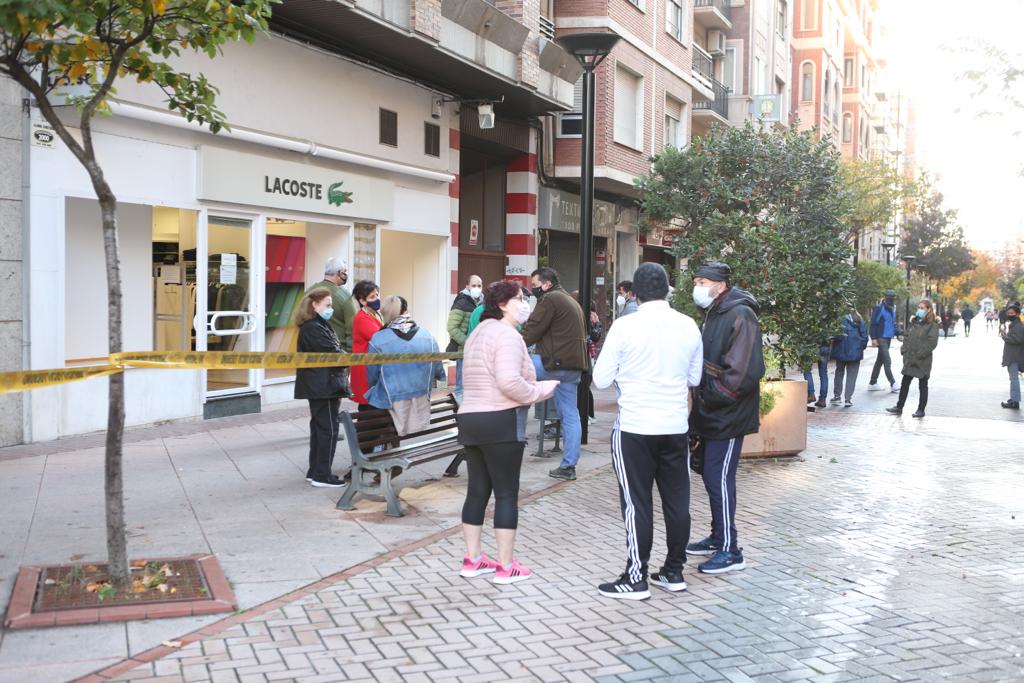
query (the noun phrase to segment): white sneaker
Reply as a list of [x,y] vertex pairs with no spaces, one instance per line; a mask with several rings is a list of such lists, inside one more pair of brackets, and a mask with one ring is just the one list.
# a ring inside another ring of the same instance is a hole
[[895,394],[899,394],[900,392],[900,387],[896,384],[894,382],[891,386],[891,393]]
[[867,388],[868,391],[876,391],[881,390],[881,386],[880,388],[877,384],[869,384]]

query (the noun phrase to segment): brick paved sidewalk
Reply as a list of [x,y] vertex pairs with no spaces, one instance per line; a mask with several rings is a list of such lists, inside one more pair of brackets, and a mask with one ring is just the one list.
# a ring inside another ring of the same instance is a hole
[[[738,526],[749,569],[720,577],[703,577],[687,566],[688,591],[679,595],[656,591],[651,601],[635,604],[598,597],[594,584],[618,575],[625,559],[614,477],[606,467],[523,506],[518,556],[537,573],[532,580],[506,587],[457,577],[461,538],[450,532],[296,595],[204,629],[192,643],[148,664],[125,663],[116,670],[117,680],[175,681],[506,680],[935,680],[1019,680],[1024,677],[1024,553],[1022,547],[1020,482],[1024,473],[1017,425],[985,421],[985,449],[977,449],[977,432],[962,420],[906,421],[838,413],[816,416],[807,457],[789,462],[744,462],[740,469]],[[709,525],[702,485],[693,482],[694,537]],[[660,561],[663,541],[659,529],[652,563]]]

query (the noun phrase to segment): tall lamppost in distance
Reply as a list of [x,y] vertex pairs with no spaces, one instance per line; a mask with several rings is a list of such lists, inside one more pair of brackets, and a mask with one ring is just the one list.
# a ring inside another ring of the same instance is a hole
[[[601,33],[575,33],[561,36],[555,40],[567,52],[575,57],[583,68],[583,92],[582,141],[580,184],[580,218],[579,269],[580,276],[579,303],[583,311],[585,327],[589,327],[590,304],[592,297],[592,278],[591,274],[594,186],[595,94],[595,70],[610,52],[620,38],[617,34],[605,32]],[[590,379],[590,371],[584,370],[579,384],[578,401],[582,432],[582,444],[588,443],[588,402]]]
[[915,257],[910,255],[905,255],[901,258],[906,264],[906,277],[908,292],[905,309],[905,323],[904,328],[906,331],[909,327],[910,303],[910,291],[912,268],[912,263],[915,259]]
[[892,252],[896,245],[895,241],[887,240],[889,241],[882,242],[881,245],[886,251],[886,265],[891,267],[891,258]]

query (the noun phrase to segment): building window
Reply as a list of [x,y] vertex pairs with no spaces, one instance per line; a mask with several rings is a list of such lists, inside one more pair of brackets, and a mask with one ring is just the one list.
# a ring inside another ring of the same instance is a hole
[[686,145],[685,106],[686,104],[667,95],[665,103],[665,118],[664,141],[665,147],[674,147],[681,150]]
[[832,84],[830,68],[826,72],[823,91],[823,98],[824,114],[826,121],[830,116],[831,106],[830,108],[832,94],[831,89],[831,82]]
[[685,26],[684,19],[686,15],[683,10],[683,0],[668,0],[667,4],[666,21],[666,31],[673,37],[680,42],[684,42],[684,32]]
[[763,94],[762,67],[762,60],[758,57],[754,57],[753,64],[753,74],[752,95]]
[[838,127],[839,125],[839,119],[842,106],[842,102],[841,85],[837,79],[835,84],[833,118],[833,124]]
[[852,114],[846,113],[843,117],[842,137],[842,141],[844,144],[848,144],[852,142],[852,133],[853,119]]
[[581,76],[575,84],[573,98],[573,108],[572,112],[564,113],[559,116],[559,122],[558,137],[580,137],[582,133],[583,89],[583,77]]
[[397,112],[392,111],[381,108],[379,111],[379,140],[380,144],[397,147],[398,143],[398,136],[397,132],[398,122],[398,117]]
[[726,48],[725,55],[723,61],[723,67],[722,82],[731,94],[738,92],[736,74],[736,48]]
[[621,144],[637,149],[642,149],[642,125],[643,107],[642,103],[643,91],[643,79],[621,67],[617,67],[615,76],[614,125],[614,141]]
[[785,39],[787,34],[788,24],[788,6],[786,0],[777,0],[776,7],[777,11],[776,30],[779,37]]
[[801,101],[810,102],[814,100],[814,64],[811,62],[804,62],[802,66]]
[[855,74],[854,67],[854,60],[851,58],[846,58],[844,62],[844,87],[854,87],[854,78]]
[[803,0],[802,4],[801,21],[801,30],[813,30],[817,28],[817,6],[818,0]]
[[424,123],[424,154],[436,157],[440,157],[440,126],[427,122]]

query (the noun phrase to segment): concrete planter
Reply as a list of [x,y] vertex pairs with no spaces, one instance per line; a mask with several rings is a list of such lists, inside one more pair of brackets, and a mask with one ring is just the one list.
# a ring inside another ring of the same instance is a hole
[[807,382],[803,380],[783,380],[770,382],[770,386],[777,392],[776,405],[769,414],[761,418],[760,432],[745,437],[740,457],[767,457],[796,455],[806,449],[807,441]]

